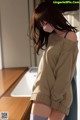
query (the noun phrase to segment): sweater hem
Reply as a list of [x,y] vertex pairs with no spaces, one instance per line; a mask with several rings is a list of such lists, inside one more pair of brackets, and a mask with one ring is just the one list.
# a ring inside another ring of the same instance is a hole
[[38,93],[32,93],[30,100],[33,100],[41,103],[44,104],[48,105],[50,108],[50,100],[49,96],[46,95],[41,93],[36,94]]
[[30,100],[32,101],[36,101],[40,103],[44,104],[48,106],[61,112],[65,114],[66,115],[70,114],[69,113],[69,108],[68,108],[63,104],[58,102],[52,101],[52,104],[50,98],[50,97],[44,94],[40,93],[36,94],[38,93],[32,93]]
[[51,107],[65,114],[66,115],[70,114],[69,113],[69,108],[67,108],[64,104],[57,102],[52,102],[51,106],[53,106]]

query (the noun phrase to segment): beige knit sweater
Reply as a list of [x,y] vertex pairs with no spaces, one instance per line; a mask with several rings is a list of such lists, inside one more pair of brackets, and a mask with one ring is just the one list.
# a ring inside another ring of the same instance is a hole
[[53,33],[49,36],[48,43],[48,45],[46,49],[43,53],[42,57],[40,61],[38,72],[38,74],[34,85],[32,94],[31,99],[31,100],[35,100],[46,105],[50,106],[52,108],[59,110],[61,112],[65,113],[67,115],[69,114],[69,110],[73,99],[72,90],[72,83],[71,85],[72,77],[73,77],[76,63],[77,55],[78,51],[77,42],[78,44],[77,40],[76,42],[70,40],[66,38],[63,38]]

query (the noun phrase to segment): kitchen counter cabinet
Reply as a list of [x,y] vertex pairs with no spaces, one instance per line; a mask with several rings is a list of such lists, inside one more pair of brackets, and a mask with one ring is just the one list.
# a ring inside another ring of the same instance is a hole
[[7,120],[28,120],[26,119],[27,117],[27,113],[26,115],[27,111],[27,110],[30,104],[30,98],[23,97],[25,98],[19,97],[2,97],[0,100],[0,112],[8,112],[9,116],[9,119]]

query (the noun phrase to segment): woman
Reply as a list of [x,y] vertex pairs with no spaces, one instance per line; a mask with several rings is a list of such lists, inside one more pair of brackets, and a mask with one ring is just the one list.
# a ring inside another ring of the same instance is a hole
[[32,105],[31,111],[30,120],[62,120],[66,117],[64,116],[69,114],[70,107],[72,103],[72,84],[71,84],[74,73],[77,55],[78,51],[77,44],[78,43],[76,34],[77,30],[75,27],[71,26],[62,14],[55,5],[50,2],[44,2],[40,4],[35,8],[32,18],[32,22],[31,29],[33,41],[35,45],[37,54],[38,54],[40,49],[44,49],[44,51],[41,59],[39,64],[38,73],[33,89],[31,97]]

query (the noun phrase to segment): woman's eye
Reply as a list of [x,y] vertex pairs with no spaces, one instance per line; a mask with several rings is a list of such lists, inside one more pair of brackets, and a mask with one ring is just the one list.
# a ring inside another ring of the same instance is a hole
[[45,22],[42,24],[46,25],[49,23]]
[[45,22],[40,22],[41,26],[43,27],[43,26],[48,24],[48,22],[44,21]]

